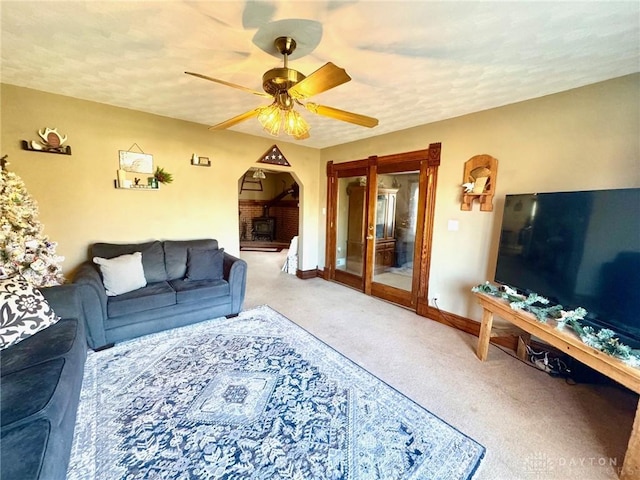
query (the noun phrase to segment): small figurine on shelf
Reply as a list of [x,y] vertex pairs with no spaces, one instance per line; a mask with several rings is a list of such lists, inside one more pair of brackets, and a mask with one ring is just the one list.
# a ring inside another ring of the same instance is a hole
[[464,189],[464,193],[470,193],[473,191],[474,187],[474,182],[470,182],[462,184],[462,186],[465,190]]

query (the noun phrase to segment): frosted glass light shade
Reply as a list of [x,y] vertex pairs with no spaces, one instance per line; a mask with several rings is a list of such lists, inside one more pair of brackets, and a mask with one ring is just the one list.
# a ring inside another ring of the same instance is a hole
[[297,140],[301,139],[308,138],[310,126],[300,114],[292,108],[282,108],[276,101],[270,105],[262,108],[257,117],[263,128],[271,135],[278,136],[282,128],[289,135],[294,136]]
[[310,128],[309,125],[299,113],[294,110],[289,110],[285,112],[284,121],[284,128],[286,133],[297,138],[305,138],[308,136],[308,132]]

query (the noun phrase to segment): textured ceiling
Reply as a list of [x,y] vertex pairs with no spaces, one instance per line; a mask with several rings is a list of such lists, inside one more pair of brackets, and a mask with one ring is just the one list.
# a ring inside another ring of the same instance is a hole
[[[279,1],[275,2],[93,1],[83,2],[1,1],[2,82],[211,125],[270,102],[266,99],[182,73],[189,70],[261,91],[261,76],[267,69],[282,66],[282,60],[262,50],[266,38],[292,32],[301,46],[288,65],[307,75],[329,61],[347,70],[353,80],[312,98],[313,102],[379,118],[379,126],[370,129],[301,111],[311,126],[311,137],[300,142],[306,146],[323,148],[574,88],[640,71],[640,2],[463,2]],[[254,117],[231,129],[240,132],[268,137]],[[296,22],[282,22],[286,19],[305,20]]]

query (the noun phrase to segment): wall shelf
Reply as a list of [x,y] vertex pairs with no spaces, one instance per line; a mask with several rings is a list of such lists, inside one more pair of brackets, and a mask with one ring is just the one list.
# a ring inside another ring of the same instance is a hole
[[480,205],[480,211],[492,211],[493,207],[492,202],[493,194],[487,193],[463,193],[463,197],[461,206],[461,210],[466,211],[470,211],[472,208],[473,201],[477,199]]
[[71,146],[61,146],[53,148],[54,147],[44,147],[44,146],[40,149],[33,148],[29,142],[23,139],[22,144],[22,148],[28,151],[42,153],[58,154],[65,155],[71,155]]
[[466,161],[464,165],[463,184],[470,183],[474,183],[474,190],[470,192],[463,192],[461,206],[461,210],[466,211],[471,211],[474,200],[478,200],[481,211],[493,211],[493,197],[495,192],[497,176],[498,162],[495,158],[489,155],[484,154],[475,156]]
[[118,183],[117,179],[114,179],[114,188],[121,190],[129,190],[150,191],[155,191],[159,190],[159,185],[155,187],[154,187],[147,185],[141,185],[137,186],[133,185],[130,187],[122,187],[118,185]]

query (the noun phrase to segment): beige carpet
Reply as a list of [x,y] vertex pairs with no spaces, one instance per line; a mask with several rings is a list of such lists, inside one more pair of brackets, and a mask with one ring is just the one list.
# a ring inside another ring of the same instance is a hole
[[559,479],[601,480],[616,478],[622,464],[638,400],[637,395],[625,389],[609,385],[568,385],[565,381],[531,368],[491,345],[488,361],[481,363],[475,356],[476,337],[419,316],[410,311],[363,294],[357,291],[319,278],[302,280],[281,271],[288,250],[276,253],[241,252],[249,267],[245,309],[266,303],[441,418],[484,445],[487,453],[474,480]]

